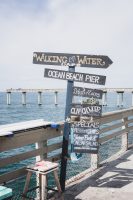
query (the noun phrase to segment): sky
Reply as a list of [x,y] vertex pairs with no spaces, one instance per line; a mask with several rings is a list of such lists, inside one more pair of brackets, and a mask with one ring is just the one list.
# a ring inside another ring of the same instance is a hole
[[[37,65],[32,63],[33,57],[33,52],[43,52],[66,53],[97,55],[107,55],[114,63],[106,69],[83,68],[77,67],[76,72],[81,72],[106,76],[106,83],[105,87],[116,88],[124,88],[133,87],[133,54],[133,0],[51,0],[0,0],[0,90],[3,90],[11,88],[59,88],[66,88],[67,81],[44,78],[44,68],[48,68],[68,70],[68,67],[58,66]],[[74,85],[90,87],[92,86],[87,84],[87,85],[76,83]]]

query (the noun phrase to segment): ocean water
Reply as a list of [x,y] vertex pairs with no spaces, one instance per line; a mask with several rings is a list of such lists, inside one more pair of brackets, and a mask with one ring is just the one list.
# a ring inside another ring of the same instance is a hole
[[[0,96],[0,125],[19,122],[30,120],[43,119],[47,121],[51,121],[58,122],[64,120],[65,111],[66,97],[66,91],[63,92],[59,92],[58,95],[58,104],[56,107],[54,103],[55,97],[55,96],[54,92],[52,92],[42,93],[42,105],[38,105],[37,98],[37,93],[27,93],[26,98],[26,105],[22,105],[21,101],[22,98],[21,93],[12,93],[11,96],[11,105],[7,105],[6,102],[6,93],[1,91]],[[131,93],[124,93],[123,106],[121,106],[117,107],[117,94],[115,93],[108,93],[107,96],[107,106],[103,106],[103,113],[112,111],[131,107],[132,99]],[[90,156],[84,154],[78,163],[74,164],[69,161],[68,160],[67,173],[67,178],[69,178],[84,170],[88,168],[90,164]],[[106,143],[100,147],[100,152],[101,158],[99,159],[103,160],[107,158],[112,154],[116,152],[120,149],[120,144],[121,142],[119,137],[118,139],[114,139],[107,143]],[[0,169],[0,174],[2,174],[8,172],[8,171],[17,169],[26,165],[30,163],[34,160],[33,159],[29,160],[26,160],[13,165],[9,165],[5,168]],[[34,148],[34,146],[30,145],[29,145],[25,147],[27,148],[19,148],[19,151],[18,150],[14,150],[4,153],[0,153],[0,158],[1,158],[24,152],[27,150],[28,151]],[[75,102],[80,102],[84,99],[79,98],[75,98]]]
[[[6,93],[1,91],[0,96],[0,125],[24,121],[28,120],[39,119],[43,119],[47,121],[53,121],[57,122],[63,120],[64,120],[65,107],[66,101],[66,93],[65,91],[63,92],[59,92],[58,95],[58,104],[56,107],[54,104],[54,93],[50,92],[44,93],[42,95],[42,105],[39,106],[37,102],[37,93],[27,93],[26,98],[26,105],[22,105],[21,101],[21,93],[12,93],[11,96],[11,105],[7,105],[6,102]],[[131,98],[132,98],[130,93],[124,93],[124,105],[119,107],[117,107],[117,94],[115,93],[108,93],[107,98],[107,100],[108,106],[103,106],[103,112],[107,112],[120,109],[127,108],[131,106]],[[81,102],[81,98],[76,98],[76,102]]]

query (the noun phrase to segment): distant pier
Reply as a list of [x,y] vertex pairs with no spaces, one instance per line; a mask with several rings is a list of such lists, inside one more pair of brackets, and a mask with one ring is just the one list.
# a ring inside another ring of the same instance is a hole
[[22,105],[26,105],[26,94],[30,92],[35,93],[39,94],[38,95],[38,105],[42,105],[42,93],[47,92],[53,92],[55,95],[55,102],[54,100],[55,105],[58,105],[58,93],[64,91],[63,89],[14,89],[10,88],[12,89],[8,89],[6,90],[7,96],[7,105],[11,105],[11,93],[13,93],[18,92],[22,94]]
[[107,106],[107,93],[112,92],[116,92],[117,94],[117,106],[120,107],[118,106],[123,106],[123,96],[125,92],[131,93],[132,95],[132,107],[133,105],[133,88],[103,88],[102,91],[103,89],[103,93],[102,104],[103,106]]
[[[8,89],[6,90],[7,96],[7,105],[10,105],[11,103],[11,93],[18,92],[20,92],[22,95],[22,105],[26,105],[26,94],[30,92],[35,93],[39,94],[38,95],[38,105],[42,105],[42,93],[49,92],[53,92],[55,95],[54,101],[55,105],[58,105],[58,93],[61,92],[65,91],[65,89],[20,89],[22,88],[18,89],[14,89],[10,88],[12,89]],[[108,104],[107,98],[107,94],[110,92],[114,92],[118,94],[117,95],[116,103],[118,107],[121,106],[123,106],[123,97],[125,92],[131,93],[132,95],[132,107],[133,105],[133,88],[101,88],[103,91],[102,105],[105,106],[109,105]]]

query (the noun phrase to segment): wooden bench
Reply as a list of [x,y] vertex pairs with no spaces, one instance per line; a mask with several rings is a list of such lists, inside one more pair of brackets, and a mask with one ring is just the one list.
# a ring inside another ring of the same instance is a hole
[[[30,180],[30,179],[32,175],[32,173],[34,173],[38,174],[39,178],[39,183],[40,195],[39,199],[42,200],[48,199],[47,198],[47,174],[51,173],[52,171],[54,176],[55,181],[58,191],[58,192],[61,197],[62,190],[61,192],[60,182],[59,182],[57,170],[58,170],[58,163],[48,162],[50,161],[43,161],[45,160],[38,162],[33,165],[28,166],[27,169],[28,171],[25,184],[23,194],[23,200],[26,198],[26,194],[28,191]],[[61,199],[63,199],[62,197]]]

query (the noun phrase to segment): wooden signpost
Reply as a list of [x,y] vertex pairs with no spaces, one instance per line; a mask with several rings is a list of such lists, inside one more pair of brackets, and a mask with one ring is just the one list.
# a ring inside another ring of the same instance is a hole
[[72,104],[71,111],[71,115],[76,116],[86,116],[91,117],[89,116],[96,117],[100,117],[102,113],[102,107],[101,105],[97,105],[81,104]]
[[40,52],[34,52],[33,55],[33,62],[34,64],[51,65],[56,65],[61,66],[59,65],[66,66],[78,66],[83,67],[100,68],[105,68],[109,67],[112,63],[111,59],[107,56],[101,55],[95,55],[77,54],[60,53],[56,53]]
[[[99,137],[99,123],[92,120],[95,117],[100,117],[102,112],[102,105],[76,104],[72,104],[72,100],[73,96],[80,96],[92,98],[97,99],[102,99],[102,91],[97,89],[93,89],[77,87],[73,86],[74,81],[100,85],[105,85],[106,77],[104,76],[92,74],[88,74],[75,72],[75,66],[85,67],[92,68],[99,68],[103,69],[108,67],[113,63],[109,57],[101,55],[97,55],[75,54],[53,53],[43,52],[34,52],[33,55],[33,64],[52,65],[65,66],[69,66],[69,71],[66,71],[54,69],[45,69],[44,73],[44,77],[58,79],[63,80],[67,80],[67,92],[66,99],[65,118],[62,149],[61,166],[60,180],[62,191],[65,191],[66,169],[67,165],[68,147],[69,138],[70,130],[73,129],[74,141],[74,151],[84,153],[97,153],[99,145],[98,141]],[[76,122],[71,125],[67,119],[70,119],[71,115],[77,116],[81,116],[90,117],[92,121],[82,121]]]
[[44,73],[44,77],[57,79],[66,80],[80,82],[95,84],[101,85],[105,85],[106,78],[105,76],[90,74],[81,73],[73,72],[73,73],[71,72],[59,70],[52,69],[48,69],[46,68]]
[[79,96],[93,98],[98,99],[102,99],[102,97],[103,91],[101,90],[88,88],[78,87],[73,87],[73,96]]

